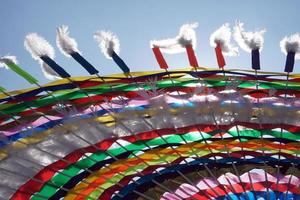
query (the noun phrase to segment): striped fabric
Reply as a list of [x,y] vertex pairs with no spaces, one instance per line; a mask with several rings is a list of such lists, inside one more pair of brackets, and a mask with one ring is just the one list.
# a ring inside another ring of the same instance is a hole
[[0,123],[1,127],[0,158],[0,194],[3,199],[91,199],[150,199],[172,200],[189,199],[228,199],[232,200],[285,199],[300,199],[300,125],[299,121],[300,109],[300,75],[292,74],[287,78],[285,74],[261,72],[256,76],[252,71],[240,70],[201,69],[147,72],[138,72],[125,75],[113,75],[106,77],[91,76],[63,79],[38,87],[2,93],[0,97]]

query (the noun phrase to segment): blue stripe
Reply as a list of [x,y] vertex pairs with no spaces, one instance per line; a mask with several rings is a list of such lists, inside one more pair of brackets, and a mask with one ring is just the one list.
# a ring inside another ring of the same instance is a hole
[[112,58],[115,62],[120,68],[124,73],[129,73],[130,71],[130,70],[124,61],[114,52],[112,54]]
[[49,57],[47,56],[44,56],[40,57],[46,64],[54,70],[57,74],[63,78],[67,78],[71,76],[69,73],[68,73],[60,66],[53,60]]
[[74,53],[70,54],[81,66],[85,68],[86,72],[87,70],[90,75],[98,74],[100,72],[96,69],[94,68],[96,67],[94,67],[84,58],[77,52],[72,52]]

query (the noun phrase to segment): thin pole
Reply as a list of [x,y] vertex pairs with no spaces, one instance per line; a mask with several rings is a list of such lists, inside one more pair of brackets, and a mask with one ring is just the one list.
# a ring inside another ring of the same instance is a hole
[[[259,123],[260,128],[259,130],[261,134],[260,133],[261,137],[261,141],[263,141],[263,134],[261,130],[262,129],[262,125],[260,116],[261,116],[259,108],[260,108],[260,99],[261,98],[257,97],[257,102],[258,114],[257,118]],[[256,91],[258,91],[258,85],[259,87],[258,78],[257,70],[255,68],[255,79],[256,77],[255,83],[256,87]],[[267,199],[269,200],[270,198],[270,190],[269,192],[270,185],[268,184],[265,185],[268,185],[266,189],[267,189]],[[265,156],[264,144],[265,143],[261,142],[262,147],[263,151],[262,149],[263,156]],[[268,183],[268,178],[267,173],[264,169],[265,178],[267,184]],[[264,160],[263,162],[264,166],[267,166]]]
[[[286,77],[285,91],[284,98],[284,105],[286,105],[287,95],[288,86],[289,80],[290,72],[287,72]],[[280,141],[279,147],[280,145],[278,152],[279,155],[278,156],[279,161],[281,157],[280,153],[281,155],[281,147],[282,143],[281,140]],[[280,135],[280,139],[283,139],[282,138],[283,134],[283,128],[281,127]],[[278,188],[279,180],[279,176],[277,177],[276,186],[276,191]],[[288,194],[289,187],[287,187],[286,195],[284,195],[284,200],[287,198],[287,194]],[[280,172],[279,167],[277,165],[277,170],[279,174]],[[288,184],[289,186],[291,179],[291,175],[289,179],[289,184]],[[284,122],[282,122],[281,124],[283,127]],[[292,164],[293,166],[293,163]]]

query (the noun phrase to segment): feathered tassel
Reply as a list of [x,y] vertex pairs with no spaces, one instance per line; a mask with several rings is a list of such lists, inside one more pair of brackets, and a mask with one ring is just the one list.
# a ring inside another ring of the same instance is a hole
[[283,38],[280,42],[281,51],[285,54],[287,55],[286,60],[285,68],[285,72],[291,72],[293,71],[295,59],[300,59],[300,36],[299,32],[288,37],[287,36]]
[[245,32],[243,26],[244,24],[240,22],[237,22],[234,28],[234,38],[241,48],[247,52],[251,52],[252,56],[252,67],[255,71],[260,69],[260,64],[259,51],[261,51],[263,47],[264,40],[263,36],[266,31],[265,29],[259,31],[253,32]]
[[69,74],[53,60],[55,55],[53,47],[43,38],[37,34],[35,33],[29,33],[25,38],[24,45],[27,51],[30,52],[31,56],[36,60],[40,62],[45,77],[51,80],[54,80],[62,78],[70,77],[70,74]]
[[0,58],[0,68],[2,68],[9,69],[9,65],[13,63],[16,64],[18,64],[18,62],[16,58],[16,56],[6,55],[8,56],[4,56]]
[[181,53],[185,51],[185,46],[189,44],[191,44],[194,50],[195,48],[196,50],[196,43],[197,45],[195,29],[198,27],[198,23],[193,23],[191,24],[185,24],[181,26],[179,33],[176,37],[163,40],[154,40],[150,41],[151,48],[155,47],[159,47],[161,51],[161,52],[170,54]]
[[120,68],[124,73],[128,73],[131,71],[130,70],[124,61],[119,57],[120,47],[119,39],[111,32],[107,31],[96,31],[98,32],[94,33],[94,39],[97,41],[102,52],[105,56],[105,57],[109,59],[113,59],[114,61]]
[[63,25],[57,28],[57,30],[56,43],[58,47],[63,54],[68,57],[72,57],[74,59],[83,67],[87,70],[90,75],[98,74],[99,72],[95,67],[90,64],[85,58],[83,58],[79,51],[77,46],[78,46],[76,41],[72,38],[69,35],[69,33],[68,26]]
[[[161,52],[171,54],[180,53],[186,51],[187,53],[190,65],[194,67],[198,67],[198,64],[197,59],[194,52],[194,49],[196,49],[197,40],[196,39],[196,34],[195,30],[198,26],[198,23],[194,23],[190,24],[184,24],[180,29],[179,33],[176,37],[168,39],[162,40],[156,40],[150,41],[150,45],[152,49],[155,48],[159,48]],[[166,66],[164,65],[160,65],[162,64],[161,60],[157,60],[157,55],[154,56],[156,57],[158,64],[159,62],[160,67],[164,69]]]
[[237,56],[238,54],[238,49],[237,47],[233,47],[231,43],[231,34],[232,36],[231,30],[228,23],[224,24],[221,27],[211,34],[210,39],[210,45],[215,48],[216,55],[219,68],[223,68],[226,64],[224,57],[225,56]]
[[69,36],[69,33],[68,26],[62,25],[57,28],[56,43],[59,49],[66,57],[70,57],[70,55],[74,52],[79,52],[77,43],[74,39]]
[[16,58],[16,56],[12,56],[8,55],[0,58],[0,68],[3,67],[7,69],[10,69],[22,77],[26,80],[31,84],[35,84],[39,82],[38,81],[28,73],[22,69],[18,66],[18,62]]

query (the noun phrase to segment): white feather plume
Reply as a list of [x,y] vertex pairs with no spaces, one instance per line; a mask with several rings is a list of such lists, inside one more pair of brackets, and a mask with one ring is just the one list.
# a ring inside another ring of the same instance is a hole
[[16,58],[16,56],[7,55],[0,58],[0,68],[4,68],[9,69],[9,67],[7,65],[11,63],[16,64],[18,64],[18,62]]
[[40,36],[36,33],[29,33],[25,38],[24,45],[26,49],[31,55],[32,57],[40,63],[42,70],[43,73],[46,78],[50,80],[54,80],[61,79],[59,75],[50,67],[39,58],[43,56],[47,56],[54,60],[55,54],[54,49],[44,38]]
[[25,38],[24,45],[27,51],[30,52],[32,57],[36,60],[40,60],[40,57],[43,56],[47,56],[53,59],[55,57],[55,53],[53,48],[44,38],[40,36],[36,33],[29,33]]
[[150,41],[150,46],[151,48],[155,47],[159,47],[162,52],[171,54],[185,52],[185,46],[188,44],[192,44],[193,49],[196,49],[197,42],[195,29],[198,27],[198,23],[193,23],[189,24],[185,24],[181,26],[179,33],[176,37],[162,40],[154,40]]
[[295,57],[296,59],[300,59],[300,33],[295,33],[297,34],[290,35],[288,38],[287,36],[283,38],[280,42],[281,51],[285,54],[287,54],[289,52],[295,52]]
[[236,56],[239,54],[238,47],[233,47],[231,43],[231,34],[232,36],[231,29],[228,23],[224,24],[221,27],[211,34],[210,39],[210,45],[215,48],[218,45],[216,44],[220,44],[223,54],[223,55],[228,56]]
[[244,50],[249,53],[253,50],[262,50],[264,41],[264,34],[266,31],[265,29],[259,30],[261,31],[249,32],[245,32],[244,28],[244,24],[238,21],[235,26],[234,29],[234,38],[240,47]]
[[65,56],[70,57],[70,53],[71,54],[74,52],[79,52],[77,46],[78,46],[76,40],[72,38],[69,35],[69,33],[68,26],[64,25],[62,25],[57,28],[56,43],[59,49]]
[[117,54],[119,54],[120,50],[120,45],[119,40],[116,35],[109,31],[98,31],[94,33],[94,39],[97,41],[102,52],[108,59],[111,59],[113,51]]
[[41,63],[41,68],[44,75],[47,79],[52,80],[57,80],[62,78],[50,67],[44,62]]

